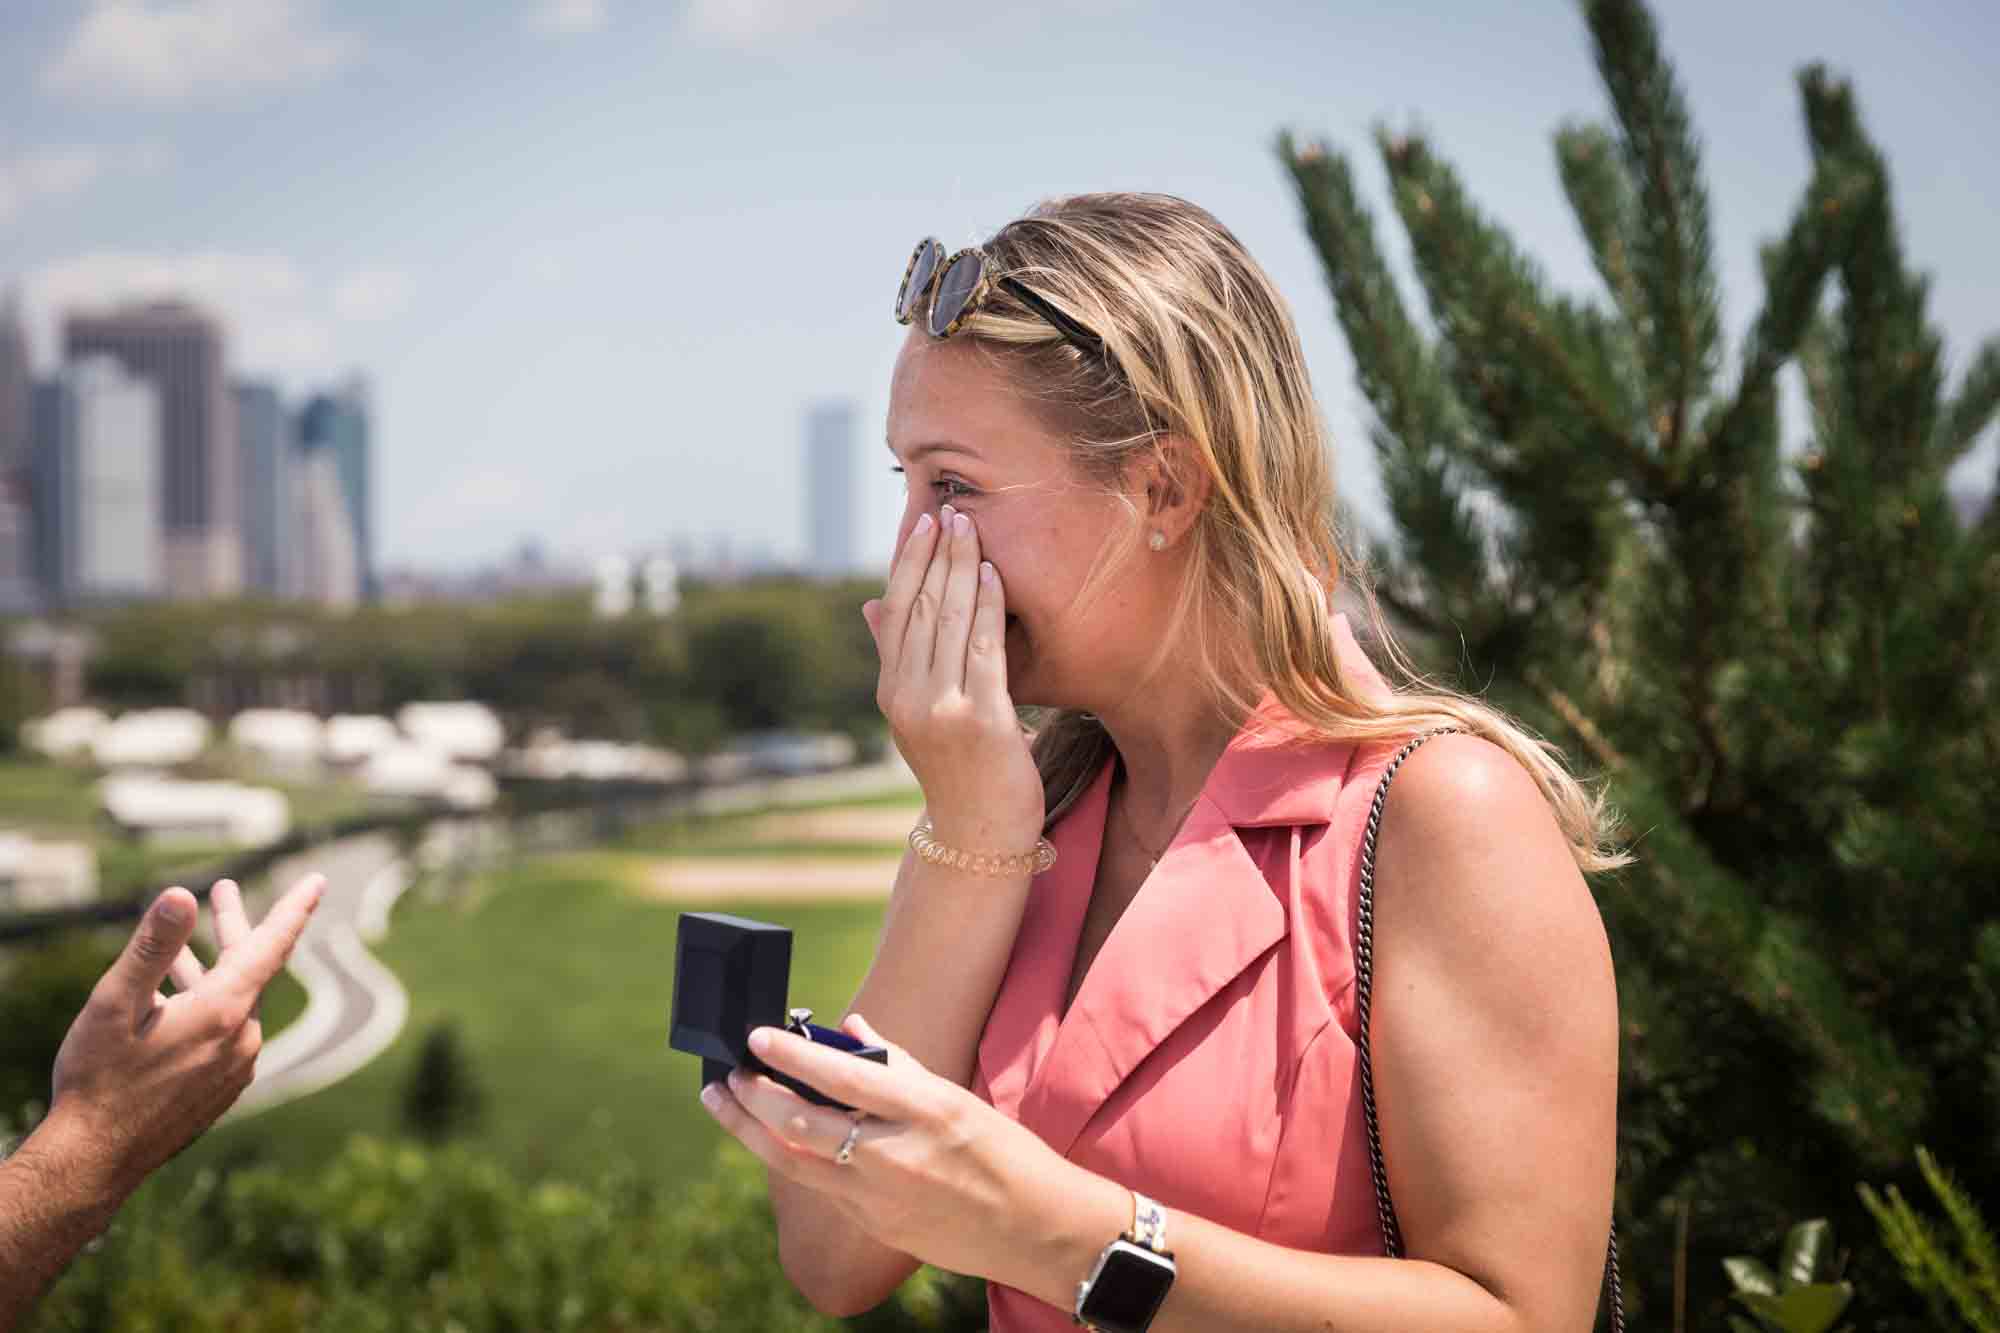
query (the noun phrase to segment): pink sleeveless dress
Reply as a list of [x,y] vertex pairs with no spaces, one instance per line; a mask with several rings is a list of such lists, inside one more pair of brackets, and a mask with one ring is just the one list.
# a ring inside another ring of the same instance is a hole
[[[1109,762],[1051,833],[1059,862],[1034,883],[1008,968],[979,1046],[973,1091],[1036,1132],[1066,1158],[1160,1201],[1171,1214],[1191,1214],[1282,1246],[1330,1253],[1381,1254],[1360,1094],[1354,1001],[1358,862],[1369,805],[1394,746],[1301,742],[1285,735],[1287,715],[1268,697],[1220,758],[1183,826],[1093,961],[1067,1014],[1061,1008],[1097,866],[1113,769]],[[999,1283],[989,1286],[991,1333],[1048,1333],[1075,1328],[1070,1314]],[[1344,666],[1369,688],[1384,688],[1342,619],[1336,624]]]

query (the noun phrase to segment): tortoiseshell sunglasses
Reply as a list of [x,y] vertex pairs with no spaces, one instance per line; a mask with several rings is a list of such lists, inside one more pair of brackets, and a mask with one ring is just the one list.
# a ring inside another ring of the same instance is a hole
[[930,303],[925,327],[935,339],[951,337],[981,305],[996,283],[1042,317],[1076,347],[1099,357],[1104,356],[1103,340],[1086,326],[1072,318],[1012,276],[991,277],[986,253],[975,247],[960,250],[947,260],[943,244],[934,237],[921,240],[911,257],[896,299],[895,316],[899,324],[911,324],[926,298]]

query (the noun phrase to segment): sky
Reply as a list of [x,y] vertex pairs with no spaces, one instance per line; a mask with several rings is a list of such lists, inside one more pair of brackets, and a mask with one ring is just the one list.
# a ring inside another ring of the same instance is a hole
[[[300,393],[358,369],[374,392],[379,557],[388,568],[462,569],[502,557],[527,538],[566,560],[656,548],[675,538],[802,553],[804,415],[813,402],[846,397],[860,406],[864,560],[886,564],[900,492],[881,442],[890,370],[903,332],[888,314],[909,250],[925,234],[969,245],[1046,195],[1101,189],[1161,189],[1204,204],[1236,232],[1294,306],[1347,495],[1366,522],[1381,517],[1362,404],[1273,139],[1284,127],[1322,137],[1354,159],[1392,254],[1404,249],[1386,210],[1373,127],[1422,128],[1560,289],[1601,294],[1557,180],[1550,137],[1563,122],[1607,116],[1580,15],[1570,0],[1184,3],[1176,0],[449,0],[83,0],[0,0],[0,286],[19,285],[44,368],[60,309],[178,291],[226,318],[232,366]],[[1655,7],[1703,140],[1728,331],[1739,336],[1757,308],[1756,248],[1781,229],[1809,174],[1794,72],[1819,59],[1854,79],[1867,126],[1888,155],[1909,256],[1934,276],[1932,307],[1956,367],[2000,327],[2000,181],[1990,143],[2000,119],[2000,8],[1987,0],[1912,0],[1896,5],[1815,0],[1670,0]],[[1972,466],[1992,475],[1993,440]]]

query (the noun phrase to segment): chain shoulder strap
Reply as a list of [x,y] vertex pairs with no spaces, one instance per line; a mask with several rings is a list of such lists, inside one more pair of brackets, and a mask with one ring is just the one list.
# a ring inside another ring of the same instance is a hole
[[[1385,768],[1375,793],[1366,824],[1360,867],[1356,946],[1358,1041],[1361,1086],[1372,1177],[1385,1253],[1392,1258],[1401,1258],[1405,1252],[1386,1176],[1375,1097],[1371,1053],[1371,1014],[1374,877],[1377,837],[1390,783],[1403,762],[1420,746],[1433,736],[1462,731],[1457,727],[1441,727],[1419,735],[1404,745]],[[1613,1333],[1625,1333],[1615,1218],[1610,1233],[1604,1280],[1608,1298]]]

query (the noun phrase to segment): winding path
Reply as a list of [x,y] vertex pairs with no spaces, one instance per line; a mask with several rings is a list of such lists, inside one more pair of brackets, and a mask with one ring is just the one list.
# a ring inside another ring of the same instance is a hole
[[305,1011],[266,1044],[260,1056],[255,1080],[229,1115],[233,1118],[255,1114],[329,1086],[364,1066],[396,1040],[408,1015],[408,995],[393,973],[368,952],[363,938],[377,938],[386,925],[387,905],[400,890],[407,872],[389,838],[368,834],[319,848],[274,867],[270,882],[285,887],[312,869],[327,876],[325,893],[288,966],[308,994]]

